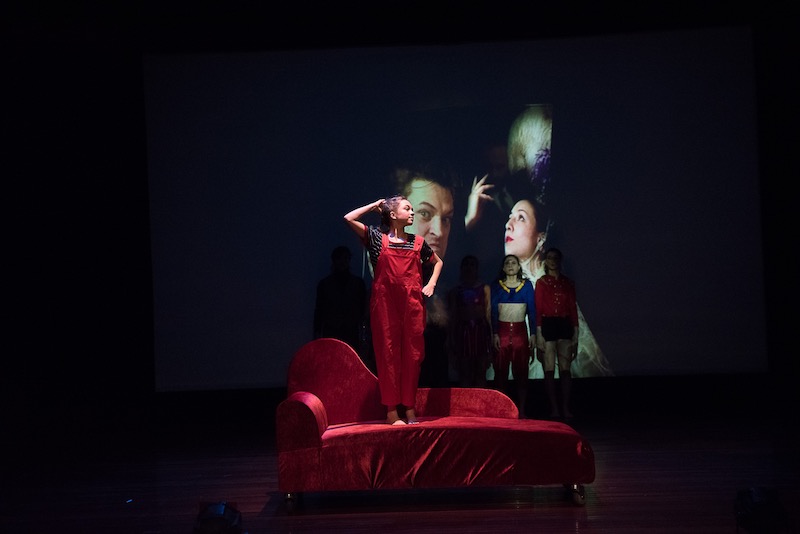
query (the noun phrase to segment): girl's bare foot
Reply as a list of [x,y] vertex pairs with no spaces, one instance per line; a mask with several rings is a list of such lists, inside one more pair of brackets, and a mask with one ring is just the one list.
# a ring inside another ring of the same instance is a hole
[[399,418],[397,409],[394,409],[387,412],[387,423],[393,425],[407,424],[403,420]]

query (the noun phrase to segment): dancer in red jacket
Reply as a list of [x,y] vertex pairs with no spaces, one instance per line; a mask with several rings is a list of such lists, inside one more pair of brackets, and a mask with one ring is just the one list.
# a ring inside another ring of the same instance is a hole
[[[562,417],[568,418],[572,417],[569,407],[572,381],[571,366],[576,357],[578,349],[579,323],[576,300],[575,283],[561,272],[562,254],[559,249],[552,247],[545,252],[544,260],[545,274],[537,280],[535,290],[537,335],[536,341],[539,354],[543,355],[544,381],[552,418]],[[558,363],[562,397],[560,412],[555,387],[555,369],[556,359]]]

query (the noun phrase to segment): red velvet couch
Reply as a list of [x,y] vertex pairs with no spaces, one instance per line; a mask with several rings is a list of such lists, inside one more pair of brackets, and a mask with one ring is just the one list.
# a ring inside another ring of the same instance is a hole
[[368,369],[350,345],[330,338],[312,341],[298,350],[289,365],[286,399],[278,405],[276,415],[276,433],[279,468],[279,490],[284,494],[288,508],[294,508],[303,492],[462,487],[471,486],[563,485],[571,490],[571,497],[576,504],[584,504],[584,485],[593,482],[595,477],[594,455],[590,444],[569,425],[558,422],[518,418],[518,409],[509,397],[495,390],[472,388],[419,388],[416,407],[419,425],[390,425],[385,423],[386,409],[380,402],[377,377]]

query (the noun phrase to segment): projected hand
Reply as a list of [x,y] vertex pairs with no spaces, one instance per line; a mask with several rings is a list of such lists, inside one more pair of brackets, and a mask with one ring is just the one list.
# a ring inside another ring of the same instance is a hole
[[495,186],[492,184],[487,184],[488,173],[478,180],[477,175],[473,180],[472,186],[467,203],[467,209],[464,220],[466,230],[471,230],[480,218],[483,206],[486,201],[493,201],[493,197],[486,192]]

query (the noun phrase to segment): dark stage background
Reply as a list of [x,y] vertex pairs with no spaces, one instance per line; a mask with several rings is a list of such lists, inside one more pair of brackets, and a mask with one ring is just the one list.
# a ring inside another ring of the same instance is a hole
[[157,391],[278,387],[284,384],[291,354],[310,339],[316,281],[329,273],[329,250],[346,243],[358,256],[351,267],[360,274],[360,244],[341,218],[348,210],[396,192],[388,177],[392,164],[412,153],[446,160],[454,172],[455,214],[436,295],[443,299],[457,281],[459,260],[466,252],[479,256],[485,281],[496,275],[503,257],[503,229],[509,212],[486,215],[466,237],[461,228],[471,181],[488,170],[483,155],[490,143],[507,140],[513,121],[531,104],[549,104],[554,117],[549,181],[544,191],[551,224],[545,246],[558,246],[566,253],[564,271],[575,279],[586,323],[617,376],[763,372],[767,370],[762,269],[761,238],[755,89],[751,31],[742,27],[510,42],[225,54],[151,54],[143,58],[155,319],[155,374]]
[[[11,421],[21,437],[59,431],[132,424],[151,417],[157,390],[151,212],[144,57],[166,54],[213,54],[329,50],[354,47],[449,45],[537,41],[546,48],[559,40],[656,32],[743,29],[752,35],[755,129],[760,206],[729,222],[731,235],[744,232],[762,245],[724,253],[749,268],[763,268],[763,277],[748,275],[764,305],[748,306],[753,287],[724,286],[748,298],[731,297],[724,314],[736,318],[726,340],[736,352],[739,344],[766,355],[754,354],[753,365],[737,365],[730,380],[717,381],[716,394],[733,399],[769,393],[780,403],[794,396],[797,352],[793,342],[797,315],[797,233],[790,184],[799,176],[795,150],[797,112],[796,17],[754,2],[738,8],[671,4],[638,12],[608,4],[580,14],[557,8],[474,8],[466,13],[461,6],[444,4],[433,10],[408,6],[388,14],[339,12],[325,8],[313,18],[290,8],[283,15],[249,6],[170,8],[116,6],[68,8],[12,7],[2,26],[11,68],[6,78],[10,91],[4,128],[9,165],[6,172],[9,237],[11,342],[4,379]],[[677,324],[666,324],[655,342],[662,359],[702,359],[702,328],[689,340],[669,333]],[[667,402],[692,402],[691,396],[674,394],[675,372],[727,374],[722,367],[667,366],[667,376],[649,376],[643,383],[660,385]],[[681,276],[705,278],[710,284],[731,274],[696,264],[676,240],[672,262]],[[315,251],[276,251],[270,262],[313,262],[317,273],[335,242]],[[570,160],[569,151],[582,148],[554,138],[554,160],[561,169]],[[337,215],[374,196],[359,197],[355,191],[333,204]],[[610,379],[603,393],[625,397],[628,380]],[[222,382],[220,387],[272,387],[277,382],[259,379],[250,384]],[[555,132],[572,109],[556,106]],[[217,363],[223,371],[236,363],[223,355]],[[588,278],[581,263],[575,263],[576,279]],[[285,231],[288,225],[282,221],[264,231]],[[614,242],[603,251],[632,245]],[[183,384],[174,389],[193,389],[198,384]]]

